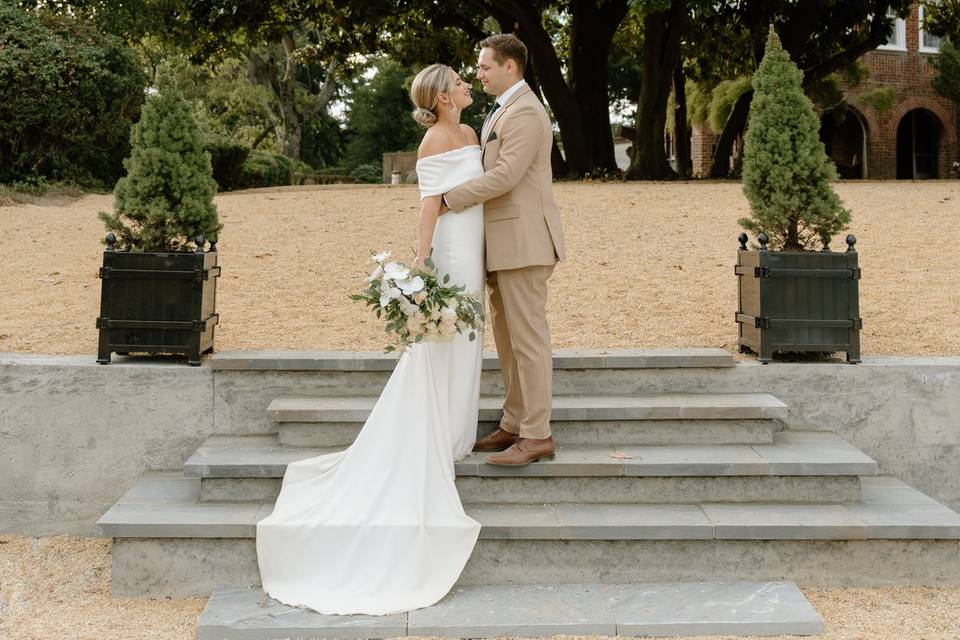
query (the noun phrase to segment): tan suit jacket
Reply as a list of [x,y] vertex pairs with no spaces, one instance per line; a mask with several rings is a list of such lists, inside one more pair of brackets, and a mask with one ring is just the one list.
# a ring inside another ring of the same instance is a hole
[[484,174],[445,193],[445,199],[452,212],[458,212],[484,202],[486,257],[486,271],[510,270],[535,265],[552,265],[565,258],[560,215],[553,193],[551,159],[553,136],[549,118],[543,105],[527,85],[518,90],[493,116],[481,145]]

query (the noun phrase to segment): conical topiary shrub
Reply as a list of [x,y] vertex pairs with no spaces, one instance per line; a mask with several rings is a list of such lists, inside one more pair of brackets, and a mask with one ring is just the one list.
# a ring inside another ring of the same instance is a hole
[[190,105],[176,86],[172,75],[165,68],[158,72],[158,89],[148,97],[141,113],[141,118],[131,131],[132,154],[122,162],[128,174],[117,182],[115,189],[114,213],[99,212],[99,217],[117,237],[116,249],[149,252],[165,252],[189,249],[197,236],[202,234],[206,241],[215,242],[221,228],[213,198],[217,186],[212,176],[211,159],[204,147],[201,133]]
[[743,188],[751,207],[751,217],[738,220],[747,231],[767,233],[772,250],[796,251],[815,248],[818,240],[826,247],[833,236],[847,226],[851,217],[828,182],[837,178],[836,169],[827,156],[819,135],[820,123],[811,101],[802,89],[803,73],[791,60],[771,26],[763,60],[753,77],[754,95],[751,102],[749,122],[744,141]]

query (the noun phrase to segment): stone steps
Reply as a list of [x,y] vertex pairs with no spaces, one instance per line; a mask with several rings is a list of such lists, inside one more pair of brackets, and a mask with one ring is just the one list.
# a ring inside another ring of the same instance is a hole
[[[856,502],[859,498],[859,476],[877,474],[877,465],[872,459],[830,432],[783,431],[777,434],[775,442],[767,445],[559,446],[555,459],[517,468],[499,467],[483,463],[487,454],[473,454],[455,463],[458,490],[464,503],[623,502],[678,503],[693,502],[744,502],[827,503]],[[336,450],[282,446],[275,435],[260,436],[212,436],[184,463],[184,475],[202,478],[202,501],[274,500],[288,463]]]
[[[378,397],[395,366],[398,356],[367,352],[265,352],[220,352],[212,355],[207,364],[215,371],[214,403],[219,433],[236,435],[263,433],[277,429],[278,423],[264,420],[264,412],[273,400],[282,396],[353,396]],[[554,353],[553,394],[558,397],[571,395],[627,395],[681,391],[700,392],[721,386],[723,391],[741,392],[743,385],[736,380],[738,372],[732,355],[723,349],[696,348],[692,349],[669,349],[559,350]],[[493,353],[486,353],[480,383],[480,396],[497,397],[504,393],[498,361]],[[341,446],[352,440],[356,430],[334,441],[289,439],[284,442],[306,446]],[[718,439],[706,439],[704,443],[737,442],[717,432]],[[666,441],[638,442],[634,444],[658,444]],[[499,419],[497,413],[481,423]],[[668,433],[664,425],[659,425],[660,433]],[[570,433],[562,436],[573,443]],[[292,434],[297,428],[291,425],[288,430]],[[565,424],[558,431],[566,431]]]
[[675,583],[607,584],[597,583],[525,586],[503,585],[456,587],[437,604],[405,613],[380,616],[358,615],[324,615],[308,609],[291,607],[270,598],[259,589],[217,589],[198,620],[196,640],[269,640],[285,638],[382,638],[406,636],[458,638],[499,637],[544,637],[558,634],[581,635],[663,637],[715,634],[738,635],[820,634],[823,630],[823,621],[796,586],[788,582]]
[[[704,393],[676,394],[653,394],[574,396],[554,396],[551,419],[552,430],[558,442],[573,444],[616,444],[649,445],[690,443],[707,444],[770,443],[787,414],[788,407],[771,395],[743,393],[708,394]],[[267,407],[268,420],[275,424],[282,444],[315,447],[340,447],[349,445],[362,427],[376,401],[375,396],[337,396],[331,397],[281,396],[272,400]],[[500,418],[502,401],[500,397],[485,396],[480,398],[478,438],[493,430]]]
[[[738,504],[732,503],[657,504],[556,503],[542,504],[465,504],[465,510],[482,524],[481,536],[459,584],[545,584],[581,582],[601,576],[604,582],[699,580],[794,580],[812,585],[917,583],[938,584],[960,581],[960,515],[894,479],[866,477],[861,501],[843,505]],[[260,583],[254,543],[256,523],[272,511],[271,502],[217,503],[200,501],[200,479],[170,473],[145,476],[98,521],[97,534],[113,538],[113,587],[116,595],[167,595],[182,597],[207,594],[220,585],[246,586]]]
[[[399,354],[384,354],[380,352],[309,351],[218,351],[209,358],[207,365],[214,370],[273,371],[392,371],[398,359]],[[736,366],[731,352],[718,348],[668,348],[664,349],[562,349],[554,351],[553,366],[555,370],[576,369],[637,369],[660,368],[728,368]],[[495,352],[485,352],[483,358],[483,371],[499,371],[500,364]]]

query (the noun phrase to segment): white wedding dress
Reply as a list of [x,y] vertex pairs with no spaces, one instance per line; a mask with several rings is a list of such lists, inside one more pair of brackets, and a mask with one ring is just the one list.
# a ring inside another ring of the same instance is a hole
[[[483,337],[479,331],[475,342],[458,333],[452,342],[414,344],[400,359],[355,442],[345,450],[289,463],[273,513],[256,524],[256,545],[263,590],[277,601],[327,614],[390,614],[428,606],[440,600],[456,582],[475,545],[481,525],[465,514],[455,486],[454,462],[470,453],[476,438]],[[438,273],[482,296],[485,282],[483,205],[439,217],[433,239],[433,257]],[[443,193],[483,172],[477,144],[420,159],[417,164],[421,198]]]

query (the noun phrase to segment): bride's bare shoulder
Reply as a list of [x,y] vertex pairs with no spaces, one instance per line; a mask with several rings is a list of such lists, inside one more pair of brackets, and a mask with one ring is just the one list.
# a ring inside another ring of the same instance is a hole
[[417,159],[421,159],[430,156],[445,152],[451,148],[449,137],[441,130],[436,127],[430,127],[425,133],[421,143],[418,148]]

